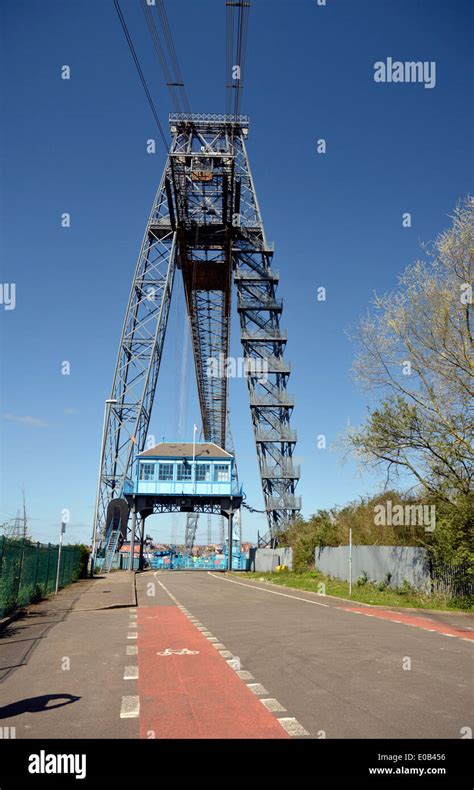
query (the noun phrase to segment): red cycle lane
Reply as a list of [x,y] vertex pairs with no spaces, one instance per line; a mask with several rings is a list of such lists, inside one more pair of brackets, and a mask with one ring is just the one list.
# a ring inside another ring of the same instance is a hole
[[369,610],[365,607],[348,606],[344,607],[337,607],[337,608],[350,612],[391,621],[397,623],[416,627],[448,636],[470,640],[474,640],[474,632],[464,629],[456,628],[448,624],[436,622],[435,620],[429,618],[402,612],[396,612],[372,608]]
[[138,607],[138,660],[139,674],[138,687],[140,702],[140,738],[289,738],[277,720],[263,705],[214,647],[177,607],[169,606]]

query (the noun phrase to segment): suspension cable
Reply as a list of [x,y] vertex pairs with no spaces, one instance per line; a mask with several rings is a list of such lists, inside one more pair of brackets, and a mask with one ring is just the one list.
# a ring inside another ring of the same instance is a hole
[[181,70],[177,56],[165,6],[164,0],[158,0],[157,10],[159,15],[164,38],[175,79],[174,86],[180,88],[182,101],[186,112],[190,114],[191,110],[185,87]]
[[[250,3],[246,0],[226,0],[226,113],[230,112],[233,97],[233,111],[235,116],[239,113],[243,83],[243,78],[245,63]],[[233,71],[236,66],[240,70],[235,77]]]
[[148,101],[166,151],[168,154],[168,144],[154,104],[145,78],[136,53],[133,43],[120,7],[119,0],[114,0],[114,5],[118,16],[131,53]]
[[152,13],[151,8],[145,0],[141,0],[142,8],[151,38],[162,69],[163,74],[175,111],[180,113],[181,109],[178,93],[174,89],[174,82],[170,72]]

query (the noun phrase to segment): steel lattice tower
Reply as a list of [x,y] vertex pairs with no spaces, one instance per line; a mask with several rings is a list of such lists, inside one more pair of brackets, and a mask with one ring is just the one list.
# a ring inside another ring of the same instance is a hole
[[170,114],[171,146],[143,238],[124,321],[110,400],[105,417],[95,518],[96,535],[104,536],[106,511],[109,500],[120,496],[137,454],[144,449],[159,372],[176,269],[181,273],[189,318],[204,438],[228,449],[231,439],[227,426],[228,376],[209,375],[209,359],[227,359],[230,339],[232,283],[235,283],[251,412],[269,529],[268,540],[284,527],[301,507],[300,497],[294,496],[299,472],[292,459],[297,435],[289,423],[295,400],[286,390],[291,367],[283,357],[288,334],[279,327],[283,302],[275,297],[279,275],[271,266],[274,251],[267,242],[245,147],[249,124],[247,115]]

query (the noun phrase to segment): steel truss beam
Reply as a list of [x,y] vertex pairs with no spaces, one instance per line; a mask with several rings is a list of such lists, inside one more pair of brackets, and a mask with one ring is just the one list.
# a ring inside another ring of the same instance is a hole
[[[176,268],[181,271],[190,323],[204,438],[228,449],[232,443],[227,425],[228,376],[214,374],[211,361],[228,357],[230,336],[232,277],[235,281],[243,351],[247,366],[247,380],[270,539],[290,521],[302,506],[294,491],[300,472],[292,460],[296,436],[289,423],[294,403],[286,388],[291,368],[283,357],[287,337],[280,327],[282,303],[276,296],[278,273],[271,268],[273,250],[267,243],[245,147],[248,125],[248,117],[178,113],[170,116],[172,143],[141,246],[123,326],[111,395],[112,402],[106,417],[95,523],[98,536],[105,534],[105,514],[110,498],[121,496],[138,452],[144,450],[158,377]],[[155,512],[176,512],[179,508],[162,505]],[[203,513],[221,513],[211,505],[203,505]]]
[[185,548],[186,552],[191,553],[193,548],[197,532],[199,514],[195,513],[188,513],[186,519],[185,542]]
[[237,307],[240,319],[242,345],[245,358],[248,362],[247,376],[250,404],[265,503],[269,524],[268,543],[292,520],[301,508],[301,498],[294,494],[300,474],[299,466],[294,466],[293,457],[296,435],[291,428],[290,419],[295,399],[286,391],[291,367],[283,357],[288,335],[279,327],[283,304],[276,296],[276,288],[279,278],[278,273],[272,269],[273,247],[267,242],[243,137],[239,137],[235,150],[235,177],[241,184],[240,227],[235,233],[232,246],[234,277],[237,291]]

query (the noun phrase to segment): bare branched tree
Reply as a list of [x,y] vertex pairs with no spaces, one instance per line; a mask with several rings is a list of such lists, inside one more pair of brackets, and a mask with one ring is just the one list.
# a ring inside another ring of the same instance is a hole
[[358,352],[354,365],[355,376],[360,383],[380,396],[380,405],[370,411],[367,421],[362,427],[350,430],[348,440],[351,448],[365,463],[386,465],[389,477],[394,470],[410,472],[426,491],[454,504],[459,497],[468,495],[471,489],[473,474],[473,424],[472,400],[474,389],[472,379],[472,270],[474,255],[474,201],[469,198],[456,206],[451,227],[437,238],[433,244],[425,247],[426,259],[409,266],[401,276],[398,289],[394,293],[375,297],[372,311],[359,324],[355,338],[358,344]]

